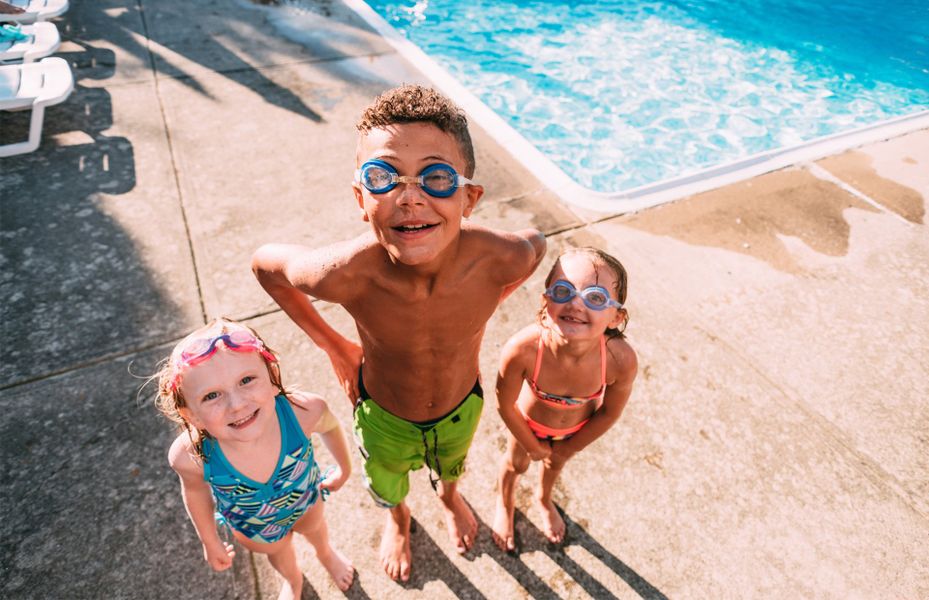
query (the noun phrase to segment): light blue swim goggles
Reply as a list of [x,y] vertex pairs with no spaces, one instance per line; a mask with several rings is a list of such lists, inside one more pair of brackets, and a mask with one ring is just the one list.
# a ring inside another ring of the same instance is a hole
[[590,286],[579,292],[570,282],[564,280],[558,280],[545,291],[544,295],[557,304],[563,304],[572,300],[575,296],[580,295],[585,305],[590,309],[596,311],[602,311],[609,307],[614,307],[618,309],[623,309],[623,304],[611,299],[608,291],[604,288],[600,286]]
[[433,197],[444,198],[452,196],[458,187],[473,183],[470,179],[458,174],[452,166],[441,163],[429,165],[416,176],[400,176],[395,168],[388,163],[377,159],[373,159],[365,162],[355,173],[355,181],[362,185],[373,194],[382,194],[391,191],[400,183],[416,183],[428,194]]

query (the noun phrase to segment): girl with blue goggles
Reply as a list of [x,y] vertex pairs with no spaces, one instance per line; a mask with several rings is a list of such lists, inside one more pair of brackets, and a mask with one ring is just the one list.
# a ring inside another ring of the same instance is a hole
[[558,304],[563,304],[571,301],[575,296],[579,295],[587,307],[592,310],[601,311],[609,307],[622,308],[622,304],[610,298],[609,292],[604,288],[600,286],[591,286],[579,291],[570,282],[563,280],[557,280],[545,291],[544,295],[552,301]]
[[373,159],[365,162],[355,173],[355,180],[373,194],[383,194],[392,190],[400,183],[416,183],[428,194],[433,197],[444,198],[451,197],[460,186],[474,183],[469,179],[458,174],[452,166],[441,163],[429,165],[416,176],[401,176],[393,166],[386,162],[377,159]]

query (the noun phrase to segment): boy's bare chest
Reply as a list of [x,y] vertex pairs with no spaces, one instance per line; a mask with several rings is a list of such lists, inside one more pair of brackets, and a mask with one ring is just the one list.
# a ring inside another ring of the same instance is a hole
[[348,308],[359,326],[378,338],[386,336],[399,335],[406,338],[429,339],[448,336],[466,336],[480,333],[498,305],[500,292],[492,286],[481,286],[471,282],[463,282],[458,285],[450,285],[428,291],[395,287],[376,290],[367,296],[364,301]]

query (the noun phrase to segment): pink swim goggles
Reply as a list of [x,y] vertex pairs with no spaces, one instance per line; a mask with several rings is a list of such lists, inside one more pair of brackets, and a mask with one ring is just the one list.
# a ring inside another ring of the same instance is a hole
[[250,352],[254,351],[260,353],[263,358],[270,362],[277,362],[276,357],[268,351],[260,340],[248,331],[239,329],[210,338],[200,338],[191,341],[175,361],[174,366],[176,374],[172,386],[176,390],[181,370],[201,363],[207,360],[216,353],[219,341],[222,341],[227,349],[239,352]]

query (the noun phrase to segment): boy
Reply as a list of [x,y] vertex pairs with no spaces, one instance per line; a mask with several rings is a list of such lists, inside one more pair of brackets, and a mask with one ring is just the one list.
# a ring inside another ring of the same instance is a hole
[[[372,231],[357,238],[314,251],[301,246],[272,244],[261,247],[253,258],[253,269],[261,285],[293,320],[329,355],[338,378],[355,407],[354,430],[364,461],[365,483],[377,503],[389,509],[380,549],[381,563],[390,578],[408,581],[410,570],[410,512],[404,500],[409,488],[408,472],[426,465],[443,506],[449,533],[460,554],[471,548],[477,531],[476,519],[456,488],[483,404],[479,378],[478,356],[485,325],[500,302],[534,271],[545,253],[545,238],[534,229],[508,233],[461,223],[472,213],[484,190],[470,180],[476,167],[465,115],[441,94],[419,86],[403,86],[380,95],[362,116],[356,156],[355,199]],[[334,331],[318,314],[307,295],[342,305],[354,318],[361,342],[360,347]]]

